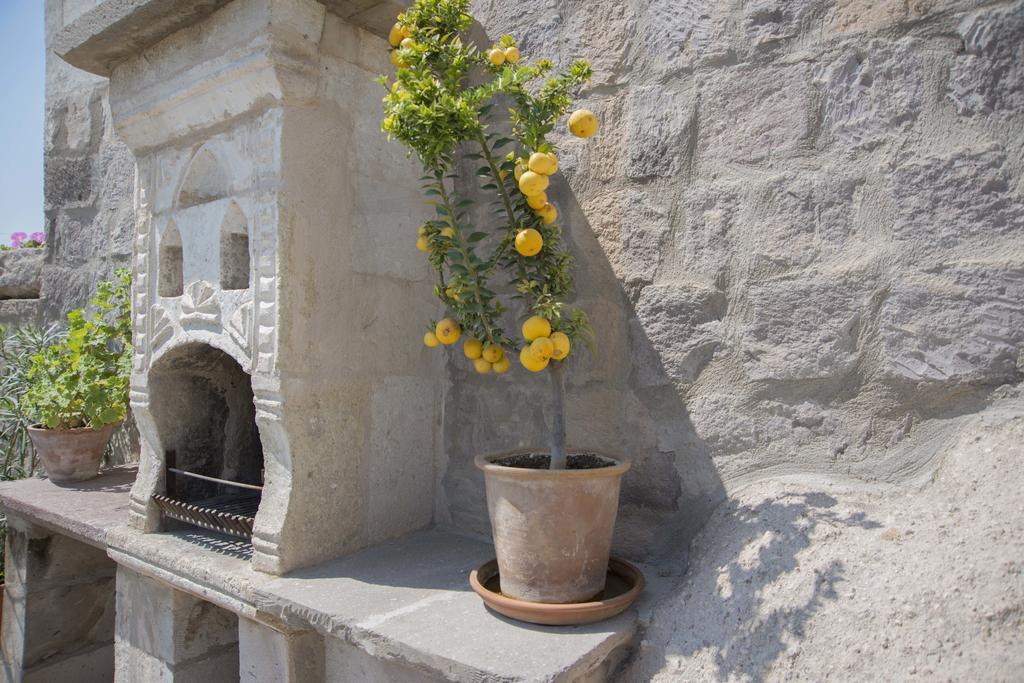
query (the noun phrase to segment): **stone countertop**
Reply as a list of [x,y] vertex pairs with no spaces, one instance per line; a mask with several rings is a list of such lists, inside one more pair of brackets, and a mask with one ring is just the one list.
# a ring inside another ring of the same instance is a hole
[[95,479],[67,485],[58,485],[47,479],[39,478],[0,482],[0,505],[9,514],[23,518],[45,528],[97,547],[106,548],[108,531],[125,523],[127,516],[129,493],[136,476],[136,466],[121,466],[108,469]]
[[449,680],[574,680],[599,666],[606,657],[632,642],[638,631],[638,613],[644,613],[664,587],[658,582],[650,583],[638,606],[615,618],[595,624],[570,627],[549,627],[516,622],[488,610],[467,583],[470,570],[495,556],[492,545],[438,529],[420,532],[269,582],[255,591],[257,609],[295,627],[310,626],[325,634],[334,635],[382,659],[396,660],[421,671],[428,671]]
[[516,622],[489,611],[468,585],[469,571],[495,556],[490,544],[436,528],[423,531],[279,578],[251,570],[247,543],[195,529],[147,535],[125,526],[129,491],[135,476],[135,467],[114,468],[95,479],[64,488],[42,478],[0,483],[0,504],[10,514],[97,547],[104,547],[117,562],[244,616],[286,629],[313,630],[345,641],[379,659],[398,661],[413,669],[451,680],[571,680],[596,670],[608,658],[612,663],[636,638],[642,618],[664,595],[671,581],[659,578],[654,568],[644,567],[649,584],[635,607],[609,621],[573,627],[547,627]]

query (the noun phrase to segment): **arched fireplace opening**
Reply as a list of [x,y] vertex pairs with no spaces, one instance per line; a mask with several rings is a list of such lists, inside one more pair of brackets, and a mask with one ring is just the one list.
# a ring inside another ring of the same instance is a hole
[[164,453],[165,473],[164,493],[153,496],[165,518],[241,537],[251,538],[253,521],[260,502],[263,480],[263,450],[256,423],[251,378],[232,357],[220,349],[205,344],[191,343],[171,350],[155,364],[149,375],[151,407]]

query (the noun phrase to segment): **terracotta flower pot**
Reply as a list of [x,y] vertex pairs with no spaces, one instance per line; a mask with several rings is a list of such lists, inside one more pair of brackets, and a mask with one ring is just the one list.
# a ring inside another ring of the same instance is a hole
[[63,430],[59,429],[46,429],[34,426],[28,428],[29,435],[50,480],[56,483],[66,483],[87,480],[97,476],[101,465],[104,451],[115,425],[108,425],[99,429],[79,428]]
[[502,594],[520,600],[544,603],[569,603],[589,601],[604,589],[609,563],[611,540],[617,514],[621,476],[631,467],[627,462],[601,455],[611,466],[588,469],[549,470],[502,466],[494,463],[508,457],[537,451],[521,451],[476,457],[476,465],[484,472],[488,505],[498,564]]

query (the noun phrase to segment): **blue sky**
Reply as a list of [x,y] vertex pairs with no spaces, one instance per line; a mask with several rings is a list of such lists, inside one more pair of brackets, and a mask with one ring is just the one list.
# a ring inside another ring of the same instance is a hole
[[0,0],[0,81],[4,95],[0,110],[0,231],[0,241],[7,243],[11,232],[22,231],[29,233],[44,230],[43,215],[43,140],[45,60],[43,0]]

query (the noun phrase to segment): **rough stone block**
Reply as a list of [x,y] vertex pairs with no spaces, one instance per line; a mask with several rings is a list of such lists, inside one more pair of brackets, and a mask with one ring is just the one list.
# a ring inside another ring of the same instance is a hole
[[853,370],[858,358],[858,342],[861,322],[870,302],[873,286],[871,278],[865,274],[837,272],[811,279],[784,278],[750,285],[745,294],[745,301],[737,304],[745,313],[739,348],[743,365],[751,380],[801,380],[839,377]]
[[630,106],[626,176],[635,179],[654,177],[672,177],[684,170],[689,170],[693,152],[693,142],[697,134],[696,108],[692,94],[686,91],[678,92],[660,85],[637,86],[632,89],[629,99]]
[[[287,633],[276,631],[265,625],[245,618],[239,618],[239,651],[241,680],[263,683],[321,683],[325,680],[324,639],[320,634],[310,631]],[[327,680],[370,680],[351,678],[332,678]]]
[[742,233],[736,238],[743,240],[755,267],[771,272],[808,266],[816,262],[825,262],[842,259],[855,231],[854,222],[863,178],[847,177],[834,168],[822,168],[810,173],[789,173],[753,183],[747,192],[737,222]]
[[44,206],[48,211],[57,208],[81,207],[89,205],[94,200],[93,161],[89,156],[80,156],[60,157],[50,154],[45,165],[44,192]]
[[636,318],[630,329],[630,346],[638,356],[634,360],[638,386],[654,386],[671,382],[693,383],[722,341],[718,323],[725,314],[726,302],[724,293],[711,286],[698,283],[672,283],[647,286],[642,290],[636,306]]
[[0,251],[0,300],[13,299],[38,299],[41,285],[41,272],[45,257],[45,249],[39,248],[24,248],[5,251]]
[[963,50],[957,57],[950,72],[948,96],[955,104],[959,113],[966,115],[979,115],[996,114],[1001,117],[1017,117],[1024,108],[1024,42],[1020,39],[1024,31],[1024,1],[979,10],[964,17],[957,30],[963,42]]
[[41,302],[36,299],[15,299],[11,300],[0,300],[0,325],[16,325],[39,324],[40,318]]
[[1024,203],[1012,177],[1012,166],[1008,164],[1006,151],[998,145],[959,148],[944,154],[915,155],[895,168],[887,179],[886,192],[895,206],[894,239],[919,253],[936,254],[948,249],[986,243],[1018,234],[1024,218]]
[[1022,372],[1017,363],[1024,343],[1024,261],[1000,260],[961,263],[951,262],[926,272],[903,278],[895,284],[881,309],[880,324],[886,374],[899,381],[952,387],[966,384],[995,385],[1020,381]]
[[804,23],[817,12],[823,3],[818,0],[753,0],[742,5],[741,24],[745,40],[755,47],[762,48],[777,42],[796,37],[803,28]]
[[631,47],[628,62],[634,73],[649,73],[655,76],[661,76],[691,69],[700,64],[712,64],[726,60],[732,51],[727,37],[731,18],[727,7],[721,3],[708,0],[682,3],[675,0],[655,0],[648,3],[637,14],[630,39]]
[[629,31],[635,16],[633,8],[626,3],[595,3],[575,4],[562,25],[559,37],[564,55],[586,56],[593,70],[592,84],[596,86],[607,85],[620,82],[625,59],[634,46],[629,40]]
[[4,664],[8,680],[44,680],[56,671],[78,668],[81,681],[106,681],[113,667],[114,589],[114,564],[102,550],[61,535],[51,534],[10,516],[6,550],[6,577],[2,642]]
[[755,68],[748,65],[719,70],[696,77],[701,98],[697,147],[701,163],[735,163],[753,165],[763,165],[781,160],[796,153],[811,135],[814,116],[809,66],[801,64]]
[[214,605],[177,590],[164,583],[119,566],[117,570],[117,612],[115,645],[116,681],[125,683],[138,680],[137,675],[156,676],[145,680],[190,681],[237,679],[239,674],[238,641],[238,620],[233,614]]
[[887,141],[898,138],[914,124],[921,112],[926,90],[926,65],[923,48],[912,39],[896,42],[873,40],[866,47],[850,46],[837,58],[819,71],[816,79],[822,89],[823,124],[835,140],[853,149],[871,149]]

